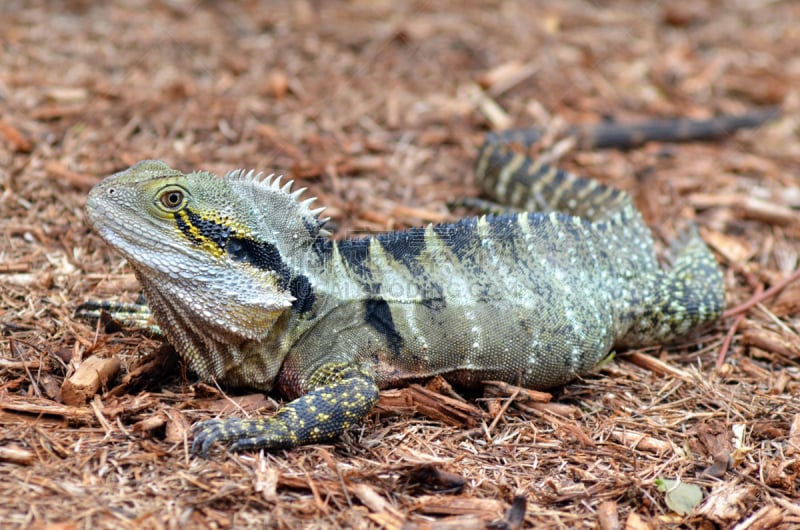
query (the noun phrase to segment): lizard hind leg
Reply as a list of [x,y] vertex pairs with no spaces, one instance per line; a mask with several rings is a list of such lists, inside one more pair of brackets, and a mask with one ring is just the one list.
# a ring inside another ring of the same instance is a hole
[[91,322],[99,321],[105,326],[107,330],[112,331],[121,327],[144,331],[157,338],[163,336],[163,332],[155,322],[150,308],[142,296],[136,303],[128,303],[99,300],[89,300],[78,306],[75,312],[75,316],[84,320]]
[[662,272],[657,275],[649,295],[642,303],[643,310],[619,343],[632,347],[654,344],[685,334],[693,328],[718,318],[724,309],[725,299],[723,276],[719,265],[704,241],[700,237],[696,228],[693,224],[679,239],[677,247],[677,255],[670,270]]

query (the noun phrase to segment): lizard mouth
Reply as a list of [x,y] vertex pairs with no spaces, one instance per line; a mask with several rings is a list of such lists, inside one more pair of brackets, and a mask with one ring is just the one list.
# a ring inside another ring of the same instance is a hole
[[174,258],[179,255],[186,254],[191,250],[168,237],[164,237],[163,227],[127,206],[122,197],[122,191],[116,188],[97,185],[89,194],[86,204],[86,214],[93,231],[134,265],[157,269],[160,264],[175,263]]

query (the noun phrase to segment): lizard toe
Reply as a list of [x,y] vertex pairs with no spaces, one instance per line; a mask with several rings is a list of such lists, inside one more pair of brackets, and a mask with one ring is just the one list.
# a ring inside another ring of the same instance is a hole
[[293,446],[293,438],[286,425],[273,419],[249,419],[232,418],[224,420],[209,420],[197,423],[193,427],[195,438],[192,445],[192,453],[207,457],[208,450],[216,441],[232,442],[229,448],[233,451],[240,451],[256,449],[265,449],[272,450]]
[[209,449],[216,441],[224,439],[224,431],[222,425],[224,422],[220,420],[209,420],[194,424],[192,428],[194,436],[191,449],[192,454],[201,456],[207,459]]

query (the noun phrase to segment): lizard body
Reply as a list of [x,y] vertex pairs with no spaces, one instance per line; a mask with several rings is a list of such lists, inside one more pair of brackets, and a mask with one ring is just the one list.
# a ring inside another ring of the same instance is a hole
[[[352,240],[330,241],[317,210],[278,179],[235,170],[220,178],[206,172],[181,173],[158,161],[143,161],[102,181],[90,193],[86,206],[92,228],[131,263],[159,327],[198,376],[232,386],[279,391],[291,400],[273,418],[211,420],[197,425],[193,449],[204,454],[216,440],[231,441],[233,449],[282,448],[332,439],[366,415],[376,403],[379,390],[439,374],[456,385],[474,387],[486,380],[500,380],[540,389],[558,386],[591,369],[613,349],[665,342],[719,316],[724,306],[723,278],[717,262],[694,229],[688,232],[670,271],[660,269],[650,233],[627,193],[532,160],[509,146],[517,142],[527,146],[539,140],[535,130],[489,134],[477,162],[477,176],[490,196],[524,212],[479,217]],[[653,138],[677,140],[709,136],[760,123],[773,115],[765,113],[708,121],[658,121],[636,127],[607,126],[584,135],[583,145],[628,145]]]

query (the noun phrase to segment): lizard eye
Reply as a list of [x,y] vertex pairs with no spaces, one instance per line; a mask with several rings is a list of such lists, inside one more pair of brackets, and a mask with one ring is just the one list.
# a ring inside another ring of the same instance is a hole
[[180,209],[184,203],[184,194],[181,190],[171,189],[161,193],[159,200],[166,209],[174,211]]

